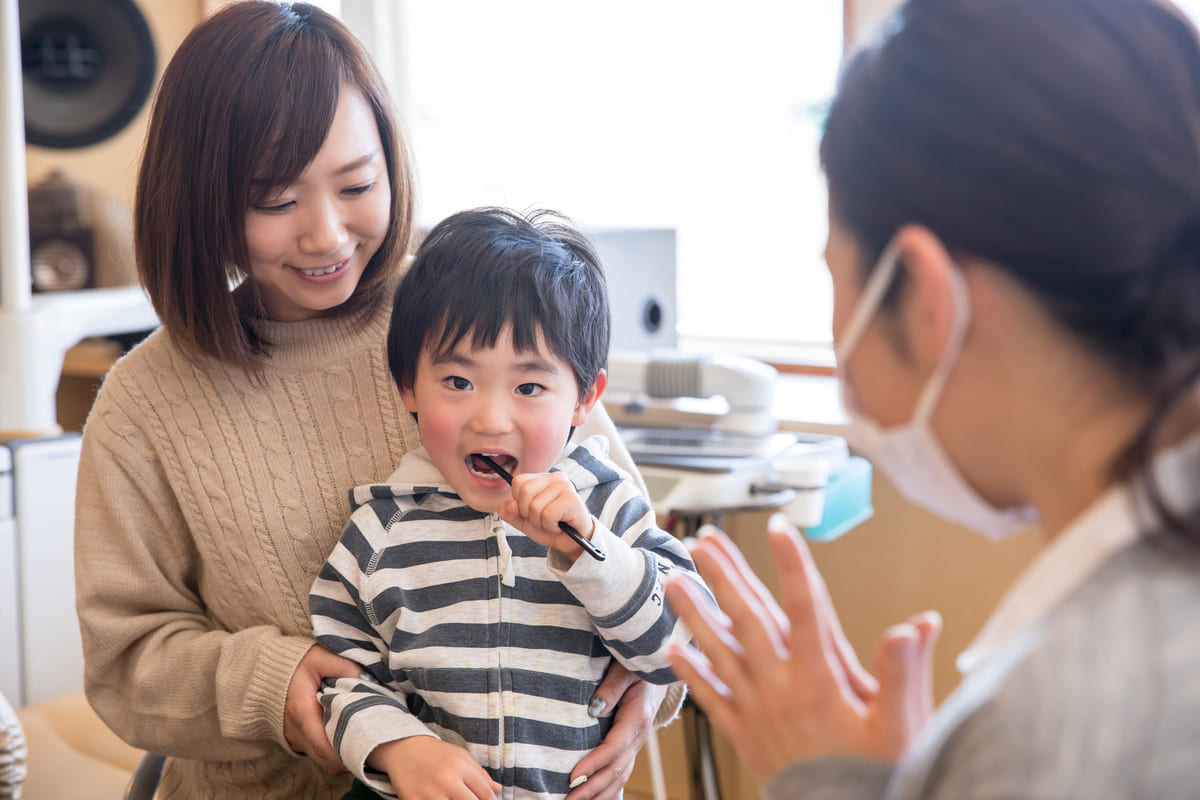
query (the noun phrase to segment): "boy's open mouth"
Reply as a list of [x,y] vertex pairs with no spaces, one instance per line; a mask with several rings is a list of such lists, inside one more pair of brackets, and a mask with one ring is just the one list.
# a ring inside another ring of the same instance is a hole
[[[498,475],[495,470],[476,454],[472,454],[466,459],[469,472],[485,477],[493,477]],[[517,461],[513,456],[505,454],[484,453],[497,463],[502,468],[512,474]]]

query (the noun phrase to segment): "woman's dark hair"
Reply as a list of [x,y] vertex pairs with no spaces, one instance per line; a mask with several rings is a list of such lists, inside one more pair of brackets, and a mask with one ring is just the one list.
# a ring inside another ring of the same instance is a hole
[[392,196],[390,229],[367,267],[352,297],[332,314],[357,308],[386,286],[410,246],[413,192],[410,166],[385,85],[365,49],[337,19],[306,2],[289,4],[252,0],[230,4],[189,32],[166,68],[156,96],[137,182],[135,209],[135,243],[138,274],[163,325],[184,349],[254,370],[271,346],[249,324],[257,302],[239,306],[229,288],[247,276],[249,261],[244,227],[248,208],[273,189],[295,181],[320,150],[333,119],[342,85],[355,87],[372,110],[379,131]]
[[511,327],[514,350],[525,352],[538,348],[539,334],[553,353],[571,365],[581,398],[607,363],[611,324],[606,282],[599,259],[591,243],[562,216],[544,209],[523,216],[502,208],[482,208],[456,213],[436,225],[422,241],[412,265],[397,288],[388,337],[388,363],[397,386],[411,389],[420,357],[427,348],[437,357],[447,355],[467,336],[474,347],[491,348],[505,329]]
[[[896,13],[882,40],[849,61],[827,119],[820,156],[828,180],[831,214],[859,240],[866,272],[899,227],[913,222],[933,229],[952,253],[971,254],[1003,268],[1037,295],[1059,323],[1129,377],[1130,387],[1143,387],[1156,408],[1112,468],[1114,478],[1126,478],[1146,466],[1165,416],[1200,374],[1200,51],[1194,29],[1176,8],[1151,0],[911,0]],[[1200,523],[1180,518],[1165,507],[1157,487],[1148,476],[1149,497],[1170,527],[1200,537]]]

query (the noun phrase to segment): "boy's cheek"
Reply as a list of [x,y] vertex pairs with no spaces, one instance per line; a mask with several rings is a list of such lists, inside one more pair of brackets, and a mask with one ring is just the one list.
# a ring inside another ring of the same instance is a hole
[[458,444],[457,426],[451,424],[445,419],[439,418],[437,414],[431,414],[427,411],[420,414],[418,422],[418,431],[422,441],[430,455],[438,465],[444,469],[447,465],[439,462],[445,459],[458,460],[457,448]]
[[458,426],[450,419],[440,414],[435,410],[425,409],[418,416],[418,429],[421,434],[423,441],[449,443],[457,441],[458,435]]

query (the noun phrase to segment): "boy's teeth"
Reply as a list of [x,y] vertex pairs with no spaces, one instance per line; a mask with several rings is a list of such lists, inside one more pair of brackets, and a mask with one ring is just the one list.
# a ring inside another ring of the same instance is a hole
[[481,474],[493,475],[497,474],[492,467],[476,457],[479,455],[486,455],[505,467],[506,463],[512,463],[513,459],[508,456],[503,456],[498,454],[482,453],[472,454],[470,461],[471,468],[475,471]]

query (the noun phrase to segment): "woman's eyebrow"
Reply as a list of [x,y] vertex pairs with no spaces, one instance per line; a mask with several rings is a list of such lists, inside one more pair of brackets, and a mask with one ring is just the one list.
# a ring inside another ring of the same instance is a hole
[[375,159],[378,155],[378,151],[372,151],[357,158],[338,169],[336,174],[341,175],[355,170],[366,165]]

